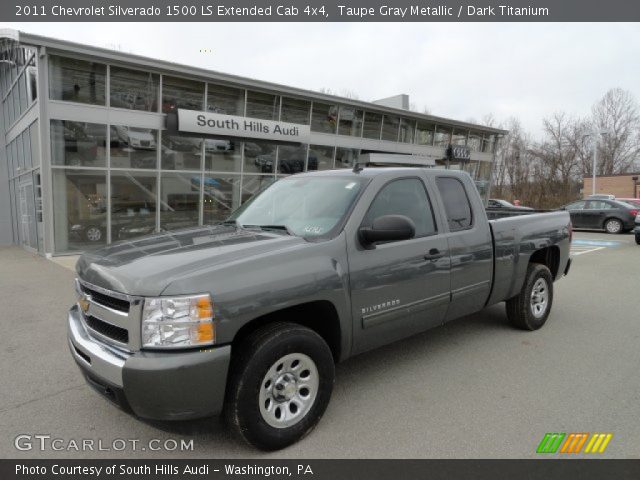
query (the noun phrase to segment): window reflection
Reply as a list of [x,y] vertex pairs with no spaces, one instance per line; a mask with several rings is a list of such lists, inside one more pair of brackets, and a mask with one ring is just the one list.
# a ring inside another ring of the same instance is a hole
[[324,133],[336,133],[338,110],[338,106],[318,102],[314,102],[312,108],[312,117],[311,130]]
[[362,133],[363,115],[363,111],[353,108],[354,107],[340,106],[339,127],[338,134],[344,135],[360,137]]
[[244,172],[263,173],[274,173],[276,158],[276,144],[264,142],[244,142]]
[[156,168],[157,160],[157,131],[149,129],[139,128],[124,126],[110,126],[111,167],[120,168],[146,168],[151,169]]
[[242,146],[241,142],[231,139],[218,139],[208,138],[204,140],[205,148],[205,170],[211,171],[228,172],[241,172],[241,152]]
[[434,143],[435,146],[445,147],[450,144],[451,134],[451,129],[449,128],[438,125],[436,128]]
[[324,170],[333,169],[333,165],[334,147],[315,145],[310,145],[309,150],[307,168],[309,170]]
[[111,223],[112,241],[134,238],[155,232],[156,227],[157,178],[155,172],[141,172],[111,171]]
[[86,170],[62,169],[52,169],[53,195],[54,237],[57,252],[88,250],[94,249],[105,245],[107,241],[107,196],[106,173]]
[[102,64],[51,55],[49,66],[49,77],[50,99],[55,100],[60,100],[100,105],[105,105],[105,88],[106,66]]
[[229,115],[244,115],[245,94],[243,90],[228,87],[212,84],[208,84],[207,93],[207,110],[210,112]]
[[58,120],[51,120],[50,126],[51,144],[51,160],[53,165],[81,166],[102,167],[106,166],[106,125]]
[[196,173],[191,174],[185,173],[162,173],[161,178],[160,225],[161,229],[168,230],[174,230],[198,225],[199,217],[200,193],[200,183],[201,175]]
[[278,120],[279,108],[278,96],[270,94],[258,92],[248,91],[247,95],[246,116],[249,117],[270,120]]
[[159,75],[147,72],[126,69],[114,66],[110,67],[110,105],[113,107],[155,112],[158,110],[158,101]]
[[382,140],[390,141],[394,142],[398,140],[399,126],[400,121],[399,117],[390,115],[384,115],[383,125],[382,132]]
[[338,147],[336,150],[335,168],[352,168],[356,162],[359,156],[359,149],[354,149],[344,148]]
[[217,175],[205,174],[203,188],[203,221],[205,225],[212,224],[225,220],[235,208],[239,207],[241,203],[240,192],[240,175]]
[[194,110],[202,110],[204,97],[204,83],[191,80],[167,76],[163,76],[162,81],[162,111],[166,113],[178,108]]
[[451,144],[456,145],[466,145],[466,143],[468,132],[465,130],[458,129],[454,129],[453,134],[451,140]]
[[415,120],[411,120],[402,118],[401,120],[400,127],[399,141],[405,143],[414,143],[414,135],[416,124]]
[[283,96],[282,103],[281,120],[285,122],[309,125],[310,121],[310,113],[311,103],[308,101],[284,97]]
[[417,134],[416,143],[420,145],[432,145],[434,140],[435,125],[418,122],[417,127]]
[[163,131],[162,139],[161,160],[162,169],[173,170],[201,170],[202,145],[203,139],[194,137],[176,134],[177,135],[170,135]]
[[307,153],[307,145],[293,146],[281,145],[278,149],[278,173],[285,174],[293,174],[305,171],[304,170]]
[[382,115],[371,112],[365,112],[364,117],[364,124],[363,135],[365,138],[376,139],[380,139],[382,119]]

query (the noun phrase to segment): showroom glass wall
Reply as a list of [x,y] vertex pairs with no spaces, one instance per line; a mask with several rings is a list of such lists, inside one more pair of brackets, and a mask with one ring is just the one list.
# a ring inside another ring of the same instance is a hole
[[37,120],[26,123],[21,121],[37,102],[37,57],[35,49],[22,46],[14,42],[6,41],[0,42],[0,97],[2,101],[2,124],[4,128],[2,136],[8,135],[5,149],[7,166],[9,197],[14,242],[30,249],[43,251],[43,223],[40,178],[40,166],[41,162],[39,132],[39,125]]
[[[67,253],[94,249],[114,241],[133,238],[153,232],[214,223],[223,220],[253,194],[279,177],[304,171],[352,167],[361,153],[359,149],[315,144],[293,144],[232,138],[206,138],[131,125],[70,121],[52,118],[50,122],[54,245],[55,253]],[[471,138],[469,146],[479,152],[489,152],[496,138],[483,132],[470,132],[394,115],[383,114],[350,106],[291,97],[280,93],[254,90],[87,60],[49,54],[49,99],[53,101],[160,114],[183,108],[309,125],[312,132],[342,136],[421,145],[446,145],[454,139],[460,144]]]

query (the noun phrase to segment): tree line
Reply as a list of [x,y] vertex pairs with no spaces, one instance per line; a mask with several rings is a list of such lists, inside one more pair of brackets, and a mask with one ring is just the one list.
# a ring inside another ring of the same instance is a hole
[[540,209],[555,208],[581,197],[583,177],[593,175],[593,148],[597,149],[596,175],[607,175],[632,172],[640,167],[640,107],[631,92],[618,88],[610,90],[593,105],[589,116],[582,118],[573,117],[561,111],[543,119],[543,134],[541,140],[534,140],[517,118],[510,118],[500,125],[491,114],[486,116],[481,123],[490,126],[502,128],[510,132],[499,142],[492,174],[492,197],[510,200],[518,199],[524,205]]

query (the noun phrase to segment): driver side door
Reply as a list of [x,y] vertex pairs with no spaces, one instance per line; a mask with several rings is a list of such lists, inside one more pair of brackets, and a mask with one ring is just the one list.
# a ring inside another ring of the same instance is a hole
[[355,246],[349,249],[349,260],[352,316],[354,320],[353,337],[353,353],[359,353],[427,329],[442,323],[450,301],[450,266],[448,240],[441,234],[425,183],[418,176],[391,180],[379,190],[361,221],[360,226],[370,226],[376,218],[386,215],[403,215],[411,219],[417,230],[413,239],[374,244],[368,248],[355,240]]

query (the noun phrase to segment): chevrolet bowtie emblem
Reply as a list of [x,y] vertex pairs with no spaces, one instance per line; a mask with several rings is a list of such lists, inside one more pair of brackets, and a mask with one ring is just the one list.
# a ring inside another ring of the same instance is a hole
[[84,313],[87,313],[89,309],[89,303],[90,305],[89,298],[91,298],[86,295],[83,295],[78,301],[78,303],[81,309]]

